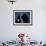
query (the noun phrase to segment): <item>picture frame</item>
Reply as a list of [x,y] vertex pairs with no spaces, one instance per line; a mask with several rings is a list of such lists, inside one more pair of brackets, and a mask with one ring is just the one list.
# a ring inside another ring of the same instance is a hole
[[16,25],[32,25],[32,20],[33,16],[32,18],[33,14],[33,11],[31,10],[13,10],[13,24]]

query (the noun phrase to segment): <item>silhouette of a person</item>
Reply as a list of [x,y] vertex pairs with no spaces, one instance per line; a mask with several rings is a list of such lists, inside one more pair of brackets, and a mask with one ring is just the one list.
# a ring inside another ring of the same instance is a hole
[[28,14],[24,14],[23,13],[22,18],[24,22],[25,23],[29,23],[29,19],[27,15]]

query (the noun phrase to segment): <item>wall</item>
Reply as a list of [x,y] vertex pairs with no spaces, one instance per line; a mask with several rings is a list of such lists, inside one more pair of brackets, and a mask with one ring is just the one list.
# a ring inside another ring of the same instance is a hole
[[[7,1],[9,0],[0,0],[0,41],[5,40],[5,41],[8,40],[12,40],[10,39],[15,40],[15,38],[16,38],[18,33],[21,32],[25,32],[30,34],[32,39],[35,40],[39,41],[44,40],[42,41],[46,40],[46,1],[44,0],[16,0],[16,4],[15,2],[13,5],[9,2]],[[14,26],[13,23],[13,10],[19,10],[22,9],[27,10],[25,9],[29,10],[33,10],[33,25],[31,26]]]

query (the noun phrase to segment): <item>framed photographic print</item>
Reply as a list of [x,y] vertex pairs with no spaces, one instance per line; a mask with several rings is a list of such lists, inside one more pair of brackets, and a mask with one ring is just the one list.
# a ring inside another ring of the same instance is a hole
[[17,24],[22,25],[28,25],[28,24],[32,25],[32,10],[13,10],[13,24],[16,25],[16,24],[19,25]]

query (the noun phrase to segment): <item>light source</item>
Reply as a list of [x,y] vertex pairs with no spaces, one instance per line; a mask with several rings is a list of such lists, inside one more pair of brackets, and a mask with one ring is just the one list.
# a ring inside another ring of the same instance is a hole
[[12,4],[17,1],[14,0],[8,0],[8,2],[11,2]]

